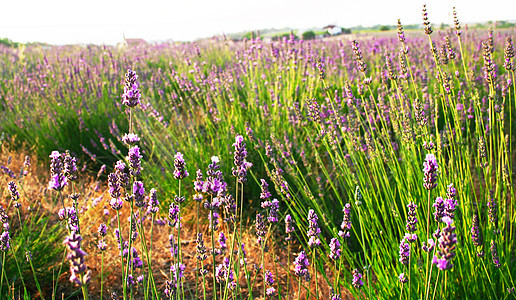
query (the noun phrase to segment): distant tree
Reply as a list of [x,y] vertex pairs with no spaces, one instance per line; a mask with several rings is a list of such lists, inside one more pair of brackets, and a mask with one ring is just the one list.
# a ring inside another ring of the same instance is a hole
[[11,39],[5,38],[1,38],[0,41],[0,45],[3,45],[9,47],[18,47],[19,44],[10,40]]
[[378,29],[381,31],[387,31],[391,29],[391,27],[387,25],[383,25]]
[[351,34],[352,30],[351,32],[351,29],[347,28],[343,28],[342,26],[341,30],[341,34]]
[[310,30],[311,31],[306,31],[302,33],[302,36],[303,40],[310,40],[315,39],[316,36],[315,32]]

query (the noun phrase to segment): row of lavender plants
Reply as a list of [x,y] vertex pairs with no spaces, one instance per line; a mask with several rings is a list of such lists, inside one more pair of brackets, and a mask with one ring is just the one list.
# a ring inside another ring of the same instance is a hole
[[[186,297],[182,276],[185,267],[181,247],[181,232],[181,210],[208,210],[209,234],[197,237],[199,262],[196,267],[196,295],[223,298],[272,294],[282,297],[294,292],[292,287],[275,285],[272,272],[264,267],[270,245],[290,245],[292,236],[307,248],[286,259],[296,264],[286,271],[299,277],[298,288],[315,286],[305,292],[324,299],[319,282],[326,281],[336,300],[345,289],[360,298],[428,297],[504,298],[514,291],[514,170],[514,103],[515,99],[512,30],[503,32],[463,30],[454,11],[454,27],[434,34],[425,7],[423,11],[424,33],[406,35],[399,21],[397,38],[369,36],[354,40],[302,41],[292,37],[270,44],[258,38],[240,43],[212,40],[199,44],[161,44],[122,50],[90,47],[83,49],[25,49],[25,53],[3,48],[4,82],[2,86],[2,109],[19,114],[3,114],[1,127],[47,150],[52,147],[75,148],[77,153],[85,153],[93,160],[115,161],[124,157],[123,143],[129,148],[127,160],[111,163],[113,172],[108,177],[112,208],[118,211],[127,199],[131,211],[128,225],[122,220],[115,235],[120,251],[122,296],[131,297],[141,281],[145,298],[161,295],[152,272],[152,232],[146,235],[140,219],[145,211],[158,211],[156,189],[145,196],[143,181],[154,183],[163,197],[162,208],[169,204],[169,221],[172,228],[172,265],[167,283],[168,297]],[[254,227],[263,254],[257,270],[250,270],[241,239],[244,218],[256,219]],[[123,105],[118,99],[117,77],[126,64],[139,71],[141,87],[132,71],[127,74]],[[79,215],[76,230],[70,226],[67,243],[80,257]],[[185,158],[197,171],[194,183],[186,180]],[[63,183],[64,175],[54,170],[54,184]],[[264,291],[255,291],[256,277],[261,279]],[[123,109],[139,104],[142,92],[141,109]],[[39,122],[47,112],[55,117]],[[75,281],[84,286],[88,275]],[[235,185],[228,185],[230,174],[234,175]],[[212,156],[205,176],[201,171]],[[211,242],[211,249],[205,249],[204,238]],[[283,242],[280,233],[287,233],[289,238]],[[58,152],[51,159],[65,159]],[[130,128],[126,136],[118,128]],[[132,249],[139,236],[141,246]],[[78,126],[80,134],[68,132]],[[274,224],[287,221],[286,228]],[[202,262],[211,258],[211,267]],[[44,56],[44,63],[34,62]]]

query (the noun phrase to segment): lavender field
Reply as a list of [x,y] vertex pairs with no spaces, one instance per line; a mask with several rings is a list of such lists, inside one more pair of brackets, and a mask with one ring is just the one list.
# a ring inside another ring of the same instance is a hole
[[266,40],[258,36],[238,42],[220,36],[195,42],[100,46],[0,45],[1,221],[3,225],[0,241],[1,266],[0,299],[460,299],[516,299],[516,218],[515,197],[516,99],[514,47],[515,28],[481,30],[463,28],[454,10],[454,25],[440,30],[433,28],[424,9],[422,30],[405,32],[399,20],[397,32],[353,34],[304,41],[292,34],[279,40]]

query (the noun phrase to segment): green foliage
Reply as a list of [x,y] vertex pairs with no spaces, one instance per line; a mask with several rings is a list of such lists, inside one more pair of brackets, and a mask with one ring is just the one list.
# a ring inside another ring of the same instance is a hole
[[316,36],[315,32],[310,30],[308,31],[306,31],[302,33],[302,36],[303,40],[311,40],[315,38]]

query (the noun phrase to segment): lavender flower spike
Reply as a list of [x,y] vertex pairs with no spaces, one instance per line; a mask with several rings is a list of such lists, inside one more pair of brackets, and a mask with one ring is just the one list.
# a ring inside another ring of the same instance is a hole
[[353,277],[352,280],[352,284],[355,288],[360,289],[363,285],[364,284],[362,280],[362,274],[357,270],[359,269],[354,269],[352,272]]
[[301,278],[302,278],[306,281],[310,281],[310,274],[308,268],[310,264],[308,260],[308,258],[305,252],[301,251],[294,261],[294,273]]
[[442,230],[442,231],[438,241],[437,256],[434,256],[432,262],[437,265],[440,270],[448,270],[454,267],[451,261],[456,255],[455,251],[457,240],[455,232],[455,227],[450,225],[454,222],[450,217],[447,216],[442,218],[442,221],[448,225]]
[[318,221],[318,217],[314,210],[310,209],[308,213],[309,228],[307,234],[309,238],[308,245],[312,248],[318,247],[321,243],[319,237],[321,231],[317,222]]
[[72,231],[70,235],[65,239],[64,243],[67,247],[69,251],[67,257],[70,261],[70,274],[71,272],[70,281],[80,286],[89,283],[91,276],[91,270],[86,271],[87,267],[84,263],[84,258],[86,254],[81,248],[81,243],[82,239],[81,236]]
[[329,255],[330,259],[334,260],[334,261],[339,259],[341,255],[341,251],[340,247],[341,247],[340,243],[337,238],[332,238],[329,245],[330,249],[330,253]]
[[350,210],[351,206],[348,202],[344,207],[343,212],[344,216],[343,217],[343,221],[340,227],[343,229],[339,231],[338,235],[342,238],[348,238],[350,237],[351,223],[351,217]]
[[138,80],[138,76],[135,72],[130,69],[128,69],[125,77],[125,81],[124,92],[122,96],[122,104],[123,104],[130,108],[137,106],[140,102],[141,96],[139,88],[138,90],[139,85]]
[[423,173],[424,171],[423,185],[426,189],[430,190],[436,187],[437,185],[437,178],[438,166],[436,158],[435,158],[434,154],[430,153],[426,155],[425,161],[423,164]]
[[180,180],[185,178],[189,175],[187,169],[186,171],[186,166],[185,161],[181,152],[177,152],[175,156],[174,165],[175,169],[173,173],[174,178]]

